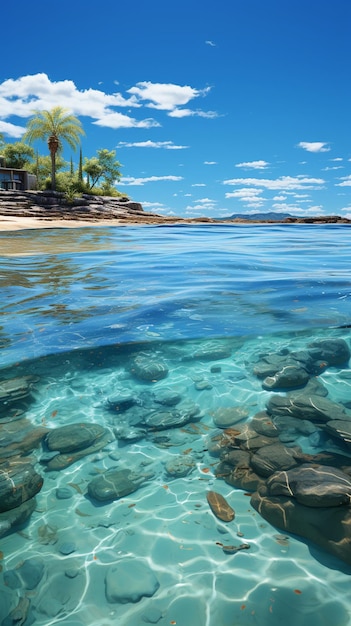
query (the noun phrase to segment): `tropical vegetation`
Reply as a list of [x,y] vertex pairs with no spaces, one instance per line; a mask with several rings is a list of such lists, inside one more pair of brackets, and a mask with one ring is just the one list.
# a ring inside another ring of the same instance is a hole
[[[49,111],[36,111],[28,121],[26,130],[21,141],[10,143],[6,142],[2,133],[0,133],[0,153],[5,159],[6,167],[18,169],[25,169],[36,176],[38,190],[49,188],[63,192],[70,198],[83,193],[117,196],[121,194],[117,191],[115,184],[121,177],[121,164],[116,159],[116,154],[115,150],[99,149],[95,156],[83,159],[81,147],[78,166],[75,170],[72,157],[69,164],[65,161],[62,155],[65,143],[75,152],[80,145],[80,139],[84,132],[80,120],[63,107],[57,106]],[[42,155],[32,147],[36,141],[46,141],[50,155]]]

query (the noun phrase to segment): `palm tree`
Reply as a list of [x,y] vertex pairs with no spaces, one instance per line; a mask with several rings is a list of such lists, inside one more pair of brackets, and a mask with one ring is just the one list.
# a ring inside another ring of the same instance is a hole
[[80,121],[66,109],[57,105],[49,111],[36,111],[35,116],[30,119],[27,124],[27,130],[22,139],[31,143],[36,140],[46,140],[49,148],[51,159],[51,188],[55,191],[56,185],[56,153],[62,150],[62,142],[65,140],[74,151],[80,143],[79,135],[84,134]]

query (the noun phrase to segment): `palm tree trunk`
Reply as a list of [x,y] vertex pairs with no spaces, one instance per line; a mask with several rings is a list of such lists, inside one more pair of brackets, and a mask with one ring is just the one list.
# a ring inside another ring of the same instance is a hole
[[48,145],[51,157],[51,188],[52,190],[56,190],[56,153],[58,149],[59,145],[59,141],[56,135],[51,135],[48,139]]

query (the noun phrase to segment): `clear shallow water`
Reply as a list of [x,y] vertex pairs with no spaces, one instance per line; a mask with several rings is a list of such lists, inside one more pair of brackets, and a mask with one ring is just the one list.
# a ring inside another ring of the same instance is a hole
[[[268,524],[251,506],[247,494],[214,477],[218,458],[209,452],[209,439],[219,431],[213,419],[218,409],[235,406],[245,411],[241,425],[265,408],[270,395],[252,370],[262,353],[303,350],[316,338],[335,337],[350,341],[351,282],[349,271],[350,231],[346,226],[298,226],[239,226],[91,228],[75,230],[27,231],[0,235],[1,353],[2,379],[32,376],[31,394],[13,404],[33,426],[52,429],[79,422],[103,425],[113,436],[104,447],[58,471],[45,471],[40,447],[33,453],[44,482],[28,524],[20,531],[1,537],[3,576],[27,560],[39,558],[44,562],[44,573],[34,590],[1,586],[4,620],[22,597],[31,601],[24,624],[42,624],[139,626],[146,623],[221,626],[272,625],[351,626],[348,597],[351,568],[321,550]],[[107,599],[106,578],[117,563],[130,563],[132,581],[139,576],[133,569],[136,562],[144,564],[160,584],[154,594],[137,602],[112,602]],[[134,493],[101,505],[87,496],[88,482],[114,467],[133,470],[144,482]],[[174,428],[149,428],[132,437],[146,416],[174,410],[161,399],[179,396],[178,413],[194,412],[193,418]],[[348,369],[329,368],[319,376],[333,401],[350,401]],[[220,522],[210,511],[205,497],[208,489],[221,493],[236,511],[231,523]],[[147,361],[166,364],[167,376],[146,382],[133,374],[134,359],[145,355]],[[190,458],[190,473],[176,478],[167,471],[168,462]],[[227,349],[220,359],[195,357],[201,350]],[[309,437],[300,437],[299,444],[307,455],[318,451]],[[227,555],[221,545],[239,545],[245,542],[251,548]],[[111,400],[134,401],[133,407],[111,410]],[[59,488],[68,489],[69,499],[57,497]],[[73,551],[65,554],[64,544],[73,544]]]

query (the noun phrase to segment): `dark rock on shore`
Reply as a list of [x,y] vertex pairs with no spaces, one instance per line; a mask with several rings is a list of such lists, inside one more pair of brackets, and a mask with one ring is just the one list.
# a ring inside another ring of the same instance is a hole
[[171,217],[144,211],[140,203],[131,201],[125,197],[94,196],[86,194],[76,198],[71,202],[67,202],[63,193],[51,191],[30,191],[0,190],[0,216],[35,217],[47,219],[84,220],[88,222],[105,221],[116,219],[130,223],[150,224],[199,223],[210,223],[215,225],[224,223],[241,224],[275,224],[279,222],[285,224],[351,224],[351,220],[340,216],[325,216],[299,217],[283,215],[272,218],[272,214],[259,214],[255,220],[250,215],[230,216],[220,220],[216,218],[206,217],[191,218]]

